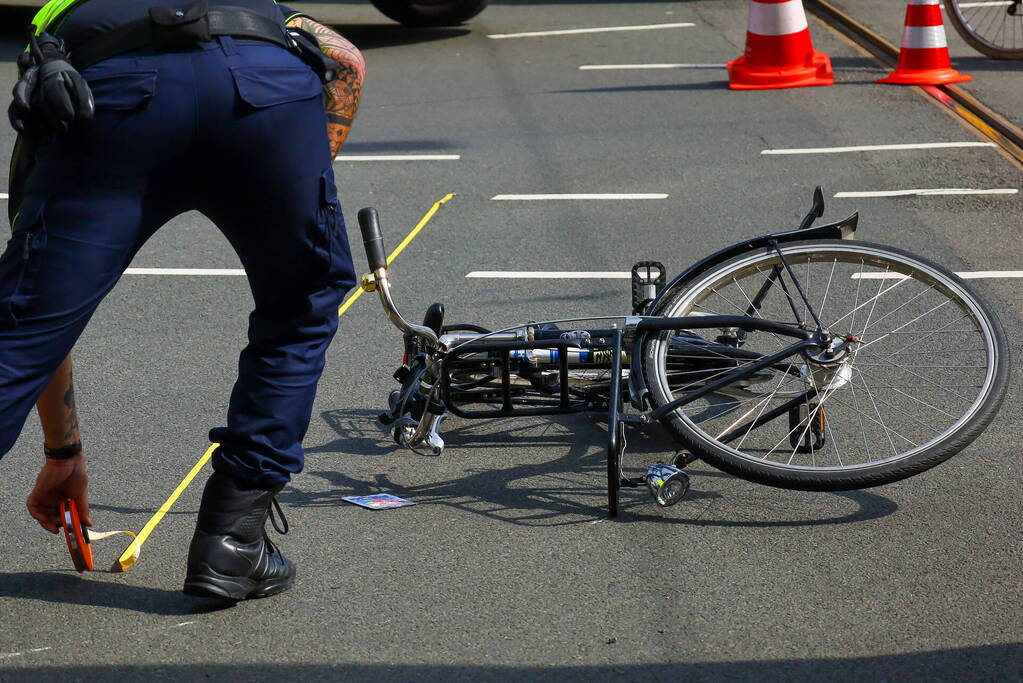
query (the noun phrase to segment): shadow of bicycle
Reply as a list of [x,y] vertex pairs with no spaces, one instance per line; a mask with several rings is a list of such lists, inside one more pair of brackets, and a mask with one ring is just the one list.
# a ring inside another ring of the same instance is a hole
[[[307,474],[321,479],[329,486],[321,491],[303,490],[294,484],[280,495],[281,502],[298,507],[335,507],[347,505],[343,497],[386,493],[413,500],[420,505],[436,505],[521,526],[560,526],[584,524],[606,519],[606,420],[597,415],[568,415],[542,419],[446,420],[443,434],[449,449],[439,458],[412,453],[395,444],[373,410],[329,410],[321,416],[339,437],[323,446],[307,448]],[[895,502],[877,493],[863,491],[815,493],[785,491],[755,486],[699,463],[690,469],[694,483],[683,502],[672,508],[658,508],[643,489],[625,489],[621,493],[619,522],[652,522],[698,526],[765,528],[847,524],[886,517],[899,509]],[[638,476],[649,463],[669,461],[676,447],[670,437],[658,426],[628,427],[626,464],[629,476]],[[421,484],[396,482],[394,456],[423,461]],[[528,462],[508,463],[506,452],[554,453],[554,459],[530,457]],[[706,514],[711,505],[730,497],[734,518]],[[479,453],[494,455],[492,466],[479,467]],[[324,459],[317,456],[336,456],[335,467],[323,468]],[[467,467],[460,464],[459,453],[472,455]],[[756,517],[739,511],[756,510]],[[782,497],[785,504],[771,504]]]

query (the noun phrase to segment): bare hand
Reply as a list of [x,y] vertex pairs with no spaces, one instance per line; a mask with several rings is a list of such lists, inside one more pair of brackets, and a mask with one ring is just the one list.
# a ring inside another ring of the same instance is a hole
[[67,460],[47,460],[37,478],[35,486],[26,501],[28,510],[33,518],[46,530],[55,534],[59,532],[63,523],[60,513],[60,503],[70,498],[74,500],[81,520],[87,526],[92,526],[88,502],[88,479],[84,453]]

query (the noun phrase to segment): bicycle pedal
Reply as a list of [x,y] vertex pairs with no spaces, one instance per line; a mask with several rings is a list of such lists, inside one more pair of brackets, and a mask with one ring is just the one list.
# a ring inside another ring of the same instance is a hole
[[666,284],[666,272],[663,264],[656,261],[639,261],[633,265],[631,272],[632,300],[633,314],[637,315],[642,313],[643,309],[656,298],[658,291]]
[[692,454],[685,451],[681,450],[676,452],[672,459],[671,465],[681,470],[685,468],[693,462],[697,460],[698,458]]

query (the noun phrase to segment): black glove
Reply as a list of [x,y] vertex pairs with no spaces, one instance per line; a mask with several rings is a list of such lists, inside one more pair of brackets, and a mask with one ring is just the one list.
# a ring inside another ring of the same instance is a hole
[[13,101],[9,109],[11,124],[18,132],[31,136],[40,136],[67,132],[75,121],[87,121],[93,119],[95,108],[92,93],[85,81],[68,61],[63,42],[48,33],[43,33],[36,37],[34,30],[30,30],[30,47],[27,60],[24,56],[18,59],[23,72],[13,91]]

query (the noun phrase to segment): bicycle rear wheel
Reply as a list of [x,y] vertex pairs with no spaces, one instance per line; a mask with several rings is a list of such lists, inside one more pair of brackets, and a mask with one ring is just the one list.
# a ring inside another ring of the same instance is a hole
[[[901,250],[863,242],[826,240],[786,243],[780,249],[815,311],[836,340],[830,357],[813,348],[665,414],[662,423],[686,446],[722,470],[762,484],[805,490],[845,490],[886,484],[921,472],[949,458],[974,440],[995,415],[1007,388],[1008,356],[1004,335],[997,319],[961,279],[939,266]],[[777,252],[767,249],[741,256],[707,270],[666,295],[655,312],[668,318],[706,314],[743,315],[814,327],[796,284]],[[717,341],[731,339],[740,353],[721,353],[719,371],[689,377],[691,359],[677,354],[679,329],[648,336],[643,351],[644,369],[654,406],[664,405],[746,363],[790,346],[793,340],[764,331],[726,330]]]
[[993,58],[1018,60],[1023,58],[1023,0],[985,0],[979,1],[945,0],[946,15],[949,21],[968,44],[979,52]]

